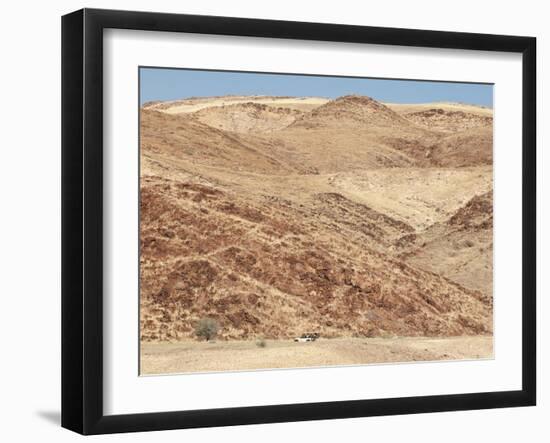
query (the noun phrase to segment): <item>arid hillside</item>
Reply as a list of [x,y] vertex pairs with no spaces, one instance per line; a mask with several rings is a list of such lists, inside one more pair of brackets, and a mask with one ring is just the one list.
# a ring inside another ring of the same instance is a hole
[[200,121],[207,124],[212,127],[240,133],[251,133],[258,132],[263,133],[275,131],[286,127],[295,121],[300,116],[304,114],[300,111],[285,107],[277,107],[259,103],[249,102],[224,106],[205,108],[192,114],[195,117]]
[[459,283],[479,290],[486,294],[492,294],[493,226],[492,206],[493,206],[492,191],[476,196],[471,199],[448,219],[441,223],[436,223],[417,236],[409,242],[403,242],[404,252],[400,253],[400,258],[423,269],[427,269],[445,276]]
[[425,108],[385,105],[367,97],[349,96],[333,99],[287,97],[217,97],[145,104],[140,111],[141,189],[141,338],[145,341],[175,341],[193,337],[193,327],[200,318],[213,317],[219,322],[221,339],[290,338],[305,331],[317,331],[326,337],[443,336],[492,334],[492,118],[484,107],[478,110],[430,106]]
[[221,97],[202,97],[190,98],[182,100],[163,102],[152,102],[144,104],[144,109],[156,110],[172,114],[178,114],[193,113],[201,109],[214,108],[238,104],[252,103],[272,106],[307,112],[329,101],[328,99],[320,97],[297,97],[255,96],[223,96]]

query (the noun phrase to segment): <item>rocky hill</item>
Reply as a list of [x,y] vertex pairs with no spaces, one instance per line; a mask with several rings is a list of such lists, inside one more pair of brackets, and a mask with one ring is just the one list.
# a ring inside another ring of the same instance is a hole
[[452,111],[441,108],[432,108],[427,110],[412,112],[403,115],[408,120],[429,129],[448,132],[452,133],[473,128],[484,127],[492,128],[493,120],[492,116],[487,116],[461,111]]
[[409,116],[367,97],[350,96],[308,105],[298,110],[299,98],[263,98],[229,104],[227,98],[200,99],[143,106],[140,115],[141,147],[141,259],[141,338],[146,341],[182,340],[191,337],[197,320],[207,316],[219,320],[221,338],[288,338],[306,331],[318,331],[324,336],[441,336],[485,334],[492,333],[492,155],[489,120],[473,126],[470,114],[452,114],[452,125],[427,125],[425,116]]
[[399,244],[401,252],[398,257],[413,265],[430,270],[468,287],[479,290],[489,298],[492,294],[493,228],[493,206],[492,191],[473,197],[444,222],[435,223],[424,231],[418,233],[413,237],[404,237]]
[[279,130],[288,126],[296,121],[296,119],[304,113],[295,109],[284,107],[276,107],[265,104],[252,102],[243,103],[205,108],[192,114],[198,119],[198,120],[212,127],[229,131],[240,133],[250,133],[254,132],[265,133]]
[[304,127],[309,129],[330,126],[348,126],[367,125],[370,127],[382,126],[383,127],[391,127],[396,126],[402,129],[412,126],[410,122],[383,104],[369,97],[353,95],[338,98],[320,106],[308,113],[304,113],[300,119],[292,126],[297,127]]

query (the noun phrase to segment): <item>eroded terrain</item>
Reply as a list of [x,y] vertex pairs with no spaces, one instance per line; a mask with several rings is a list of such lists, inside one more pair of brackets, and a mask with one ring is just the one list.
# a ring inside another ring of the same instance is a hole
[[217,344],[238,340],[287,340],[306,331],[318,331],[323,338],[492,336],[492,109],[457,104],[385,105],[365,96],[348,96],[335,99],[280,97],[221,97],[146,104],[141,110],[141,341],[145,344],[194,341],[194,326],[201,317],[215,318],[221,326]]

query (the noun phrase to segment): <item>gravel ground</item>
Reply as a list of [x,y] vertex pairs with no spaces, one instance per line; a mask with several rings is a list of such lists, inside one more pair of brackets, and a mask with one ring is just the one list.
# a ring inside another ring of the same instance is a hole
[[141,375],[175,373],[228,371],[279,368],[290,368],[399,362],[446,360],[479,359],[493,358],[493,336],[463,336],[447,338],[408,337],[390,338],[355,338],[321,339],[312,343],[295,343],[290,340],[265,340],[265,347],[260,347],[256,341],[181,342],[177,343],[142,343],[141,348]]

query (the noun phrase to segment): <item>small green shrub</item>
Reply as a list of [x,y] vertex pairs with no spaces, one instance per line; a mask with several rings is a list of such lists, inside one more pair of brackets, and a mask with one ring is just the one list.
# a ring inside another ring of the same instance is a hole
[[220,328],[218,323],[215,319],[209,318],[201,318],[197,323],[195,329],[195,333],[199,338],[203,338],[207,341],[211,340],[211,339],[215,338]]

